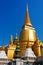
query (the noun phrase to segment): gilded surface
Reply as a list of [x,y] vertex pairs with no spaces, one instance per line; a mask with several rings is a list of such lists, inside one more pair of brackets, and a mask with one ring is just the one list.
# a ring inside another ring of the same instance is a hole
[[[20,41],[19,39],[20,43],[20,56],[23,56],[27,47],[30,47],[31,47],[37,57],[41,56],[42,55],[43,57],[43,44],[39,41],[41,40],[37,39],[36,33],[34,27],[33,29],[32,25],[30,21],[30,18],[28,14],[28,6],[26,9],[26,15],[25,20],[23,25],[22,30],[20,34]],[[12,36],[10,36],[10,42],[8,46],[4,47],[5,46],[0,47],[0,50],[5,50],[6,53],[8,58],[11,59],[15,56],[15,52],[17,41],[18,43],[18,38],[17,33],[15,38],[13,42],[12,40]],[[28,46],[27,45],[28,43]]]
[[13,45],[10,46],[8,47],[7,52],[7,56],[10,60],[11,59],[14,57],[15,53],[16,45],[11,46]]

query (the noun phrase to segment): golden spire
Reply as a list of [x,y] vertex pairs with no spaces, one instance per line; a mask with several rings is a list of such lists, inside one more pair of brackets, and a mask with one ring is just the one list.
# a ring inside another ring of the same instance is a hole
[[27,3],[26,10],[26,15],[24,23],[25,25],[29,25],[32,26],[31,21],[30,23],[30,18],[28,12],[28,5]]
[[10,35],[10,44],[13,44],[12,35]]

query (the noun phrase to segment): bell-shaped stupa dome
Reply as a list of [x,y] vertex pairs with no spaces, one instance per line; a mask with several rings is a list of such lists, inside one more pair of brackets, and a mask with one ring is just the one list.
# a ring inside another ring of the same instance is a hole
[[31,48],[27,48],[24,55],[26,57],[36,57],[32,49]]
[[5,51],[0,51],[0,58],[3,59],[7,59],[7,57]]

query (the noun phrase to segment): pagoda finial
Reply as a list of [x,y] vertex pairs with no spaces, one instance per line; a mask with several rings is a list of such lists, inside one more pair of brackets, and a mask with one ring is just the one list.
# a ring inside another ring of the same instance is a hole
[[26,6],[26,15],[24,23],[25,25],[29,25],[32,26],[32,24],[31,24],[29,15],[28,10],[28,3]]
[[12,35],[10,35],[10,44],[13,44]]
[[26,17],[30,16],[28,14],[28,3],[26,6]]
[[15,39],[18,39],[18,23],[16,26],[16,34]]
[[26,10],[28,13],[28,3],[26,6]]
[[16,31],[16,37],[14,38],[18,39],[18,35]]

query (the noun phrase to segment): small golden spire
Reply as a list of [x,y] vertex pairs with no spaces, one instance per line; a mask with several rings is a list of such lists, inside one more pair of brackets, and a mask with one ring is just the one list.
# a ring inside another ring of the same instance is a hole
[[10,44],[13,44],[12,35],[10,35]]
[[28,3],[26,6],[26,17],[24,23],[25,25],[29,25],[32,26],[31,21],[30,23],[30,18],[28,12]]

